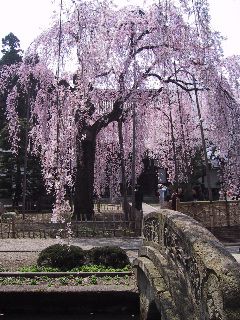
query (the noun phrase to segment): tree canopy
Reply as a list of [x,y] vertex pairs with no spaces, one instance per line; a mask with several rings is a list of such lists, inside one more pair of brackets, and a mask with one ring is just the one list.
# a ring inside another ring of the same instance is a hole
[[[132,6],[117,10],[109,1],[74,1],[69,8],[61,7],[59,19],[35,41],[28,51],[28,55],[38,55],[40,61],[35,64],[24,62],[18,67],[8,66],[1,70],[1,79],[0,90],[5,88],[9,78],[18,73],[19,82],[9,93],[7,102],[9,126],[14,148],[17,149],[18,118],[16,112],[16,102],[19,90],[28,93],[32,85],[31,74],[36,79],[34,95],[30,95],[29,102],[31,112],[30,149],[41,156],[43,172],[47,189],[55,191],[56,203],[53,212],[54,220],[60,220],[66,210],[70,210],[66,190],[73,188],[75,196],[75,214],[90,219],[93,214],[93,194],[101,195],[105,187],[110,185],[114,194],[119,194],[119,182],[125,177],[126,181],[131,181],[131,167],[133,156],[133,119],[135,119],[136,142],[136,173],[140,174],[142,167],[142,159],[147,151],[168,169],[170,181],[177,183],[190,181],[193,168],[192,160],[196,152],[203,150],[206,171],[208,167],[208,149],[214,145],[222,162],[225,179],[224,188],[237,193],[239,188],[239,100],[239,57],[223,58],[221,46],[221,36],[211,28],[207,0],[193,1],[159,1],[146,9]],[[70,61],[76,66],[74,72],[66,72],[66,68]]]

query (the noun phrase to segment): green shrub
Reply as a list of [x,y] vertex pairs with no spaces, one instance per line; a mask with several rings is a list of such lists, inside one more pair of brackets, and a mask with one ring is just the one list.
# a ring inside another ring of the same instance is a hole
[[61,271],[65,271],[70,270],[73,268],[82,266],[84,264],[85,260],[85,255],[84,250],[77,246],[72,246],[57,244],[50,246],[40,252],[37,262],[38,266],[45,267],[57,268]]
[[115,246],[106,246],[104,247],[96,247],[91,249],[88,253],[90,262],[93,264],[107,266],[105,267],[122,268],[130,264],[129,258],[128,257],[125,251],[119,247]]
[[98,278],[94,275],[93,275],[89,277],[89,280],[90,284],[96,285],[98,282]]

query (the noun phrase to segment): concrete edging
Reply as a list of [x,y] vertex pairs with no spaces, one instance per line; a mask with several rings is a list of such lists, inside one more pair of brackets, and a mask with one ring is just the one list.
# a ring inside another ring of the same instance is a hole
[[108,276],[126,276],[126,275],[130,276],[134,274],[132,270],[128,272],[0,272],[0,278],[3,277],[24,277],[31,278],[35,277],[48,276],[49,278],[53,278],[69,276],[82,277],[95,276],[99,277]]

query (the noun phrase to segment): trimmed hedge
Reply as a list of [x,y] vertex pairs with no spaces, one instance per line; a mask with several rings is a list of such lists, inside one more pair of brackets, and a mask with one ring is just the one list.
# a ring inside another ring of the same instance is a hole
[[68,271],[74,268],[80,267],[86,264],[97,265],[101,265],[107,267],[117,268],[121,269],[130,264],[129,258],[124,250],[119,247],[115,246],[94,247],[94,248],[85,251],[81,248],[77,246],[71,246],[59,244],[54,245],[50,246],[40,252],[37,262],[37,265],[41,267],[46,267],[57,268],[61,271]]
[[120,268],[124,268],[125,266],[130,264],[129,258],[128,257],[125,251],[119,247],[115,246],[106,246],[102,247],[95,247],[89,250],[88,254],[90,262],[90,263],[98,265],[102,265],[107,267]]
[[62,271],[65,271],[70,270],[74,268],[82,266],[85,262],[85,253],[83,249],[77,246],[69,246],[65,244],[57,244],[50,246],[40,252],[37,262],[38,266],[50,267],[54,268],[58,268]]

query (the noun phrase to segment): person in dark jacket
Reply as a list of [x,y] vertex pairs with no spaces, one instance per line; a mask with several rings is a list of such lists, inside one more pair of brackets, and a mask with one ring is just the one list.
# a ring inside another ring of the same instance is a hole
[[141,210],[142,210],[143,194],[143,193],[139,185],[136,185],[135,190],[135,208],[140,211]]
[[172,210],[175,210],[176,212],[177,208],[177,200],[178,198],[180,202],[184,200],[184,196],[182,188],[178,188],[177,190],[173,192],[171,200],[172,200]]

